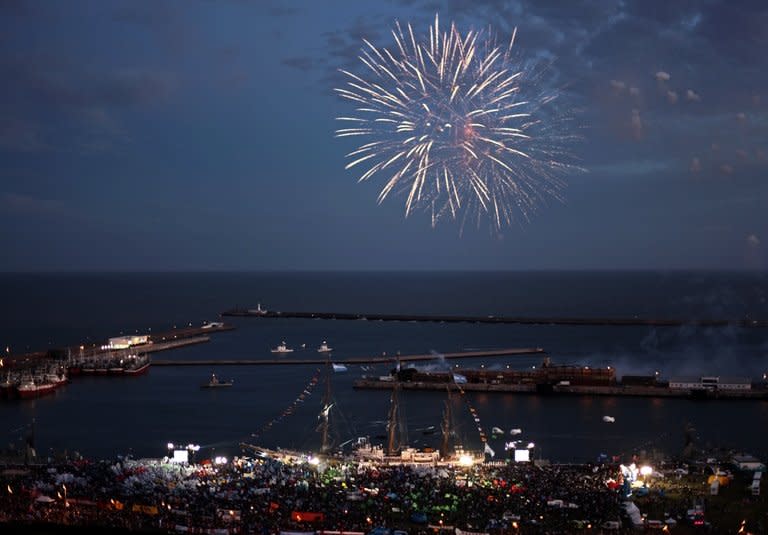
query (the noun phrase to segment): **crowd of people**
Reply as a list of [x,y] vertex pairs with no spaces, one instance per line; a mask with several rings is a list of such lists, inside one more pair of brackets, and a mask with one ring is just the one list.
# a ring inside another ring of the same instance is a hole
[[162,461],[120,459],[116,462],[90,462],[84,460],[4,470],[1,481],[0,522],[60,524],[117,527],[140,530],[223,533],[268,533],[324,530],[368,532],[379,526],[404,529],[410,533],[459,529],[472,532],[485,532],[501,528],[523,532],[566,533],[620,519],[621,499],[617,491],[605,483],[616,476],[617,468],[604,465],[567,465],[535,466],[531,464],[497,463],[468,466],[439,466],[377,465],[361,462],[320,462],[317,458],[290,459],[256,458],[237,458],[222,464],[181,464]]

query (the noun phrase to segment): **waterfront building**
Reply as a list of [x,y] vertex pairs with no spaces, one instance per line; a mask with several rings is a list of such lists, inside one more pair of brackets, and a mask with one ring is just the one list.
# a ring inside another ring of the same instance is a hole
[[670,379],[669,384],[669,389],[699,390],[751,390],[752,386],[750,378],[730,377],[707,376],[705,377],[679,377]]

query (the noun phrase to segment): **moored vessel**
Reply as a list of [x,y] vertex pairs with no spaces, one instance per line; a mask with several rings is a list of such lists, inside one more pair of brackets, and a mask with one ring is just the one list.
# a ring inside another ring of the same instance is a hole
[[233,380],[225,381],[220,380],[214,373],[208,383],[201,385],[201,388],[222,388],[229,387],[233,386]]
[[52,383],[46,382],[45,378],[41,376],[32,377],[28,376],[21,380],[20,384],[16,388],[17,393],[20,398],[25,399],[35,398],[52,393],[59,385],[59,383]]
[[282,341],[281,344],[271,350],[272,353],[289,353],[295,351],[291,348],[288,348],[285,341]]

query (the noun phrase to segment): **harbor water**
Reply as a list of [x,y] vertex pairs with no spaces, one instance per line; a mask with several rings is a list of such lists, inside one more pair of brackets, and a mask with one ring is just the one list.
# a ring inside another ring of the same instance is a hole
[[[15,352],[100,342],[111,336],[216,321],[220,311],[238,306],[288,310],[423,314],[687,318],[768,318],[768,275],[761,273],[653,273],[613,272],[475,273],[145,273],[0,275],[0,292],[5,298],[0,311],[0,343]],[[301,402],[295,401],[317,371],[317,366],[224,366],[218,367],[155,367],[142,377],[79,377],[50,397],[0,402],[0,444],[20,447],[34,418],[35,447],[42,456],[52,449],[99,457],[130,453],[136,456],[162,456],[168,442],[202,444],[202,454],[235,455],[239,441],[250,441],[270,420],[276,423],[259,435],[258,443],[267,447],[317,448],[317,424],[324,387],[319,383]],[[284,340],[294,351],[281,359],[316,358],[316,349],[325,339],[333,349],[332,359],[435,352],[435,360],[417,366],[446,369],[439,353],[508,347],[543,347],[554,363],[615,367],[619,375],[660,373],[662,377],[712,375],[760,378],[768,371],[768,331],[761,329],[692,327],[509,325],[231,318],[237,329],[216,335],[207,343],[162,353],[162,359],[275,359],[270,350]],[[699,446],[716,445],[767,455],[768,447],[761,430],[768,428],[768,402],[598,397],[557,397],[480,393],[466,395],[485,428],[523,429],[521,437],[535,443],[534,456],[563,461],[589,461],[601,453],[618,454],[641,448],[680,453],[687,423],[696,428]],[[352,390],[352,382],[363,375],[386,375],[392,366],[380,365],[372,369],[355,366],[332,376],[338,440],[384,435],[390,392]],[[402,392],[401,399],[412,446],[437,446],[441,413],[446,396],[438,392]],[[453,397],[458,439],[465,447],[480,448],[479,434],[465,401]],[[467,361],[472,366],[525,368],[540,365],[540,357],[530,355]],[[214,371],[222,380],[235,380],[231,389],[200,389]],[[503,437],[490,441],[498,455],[503,455]],[[616,418],[614,423],[603,422],[605,414]],[[438,435],[423,431],[434,425]]]

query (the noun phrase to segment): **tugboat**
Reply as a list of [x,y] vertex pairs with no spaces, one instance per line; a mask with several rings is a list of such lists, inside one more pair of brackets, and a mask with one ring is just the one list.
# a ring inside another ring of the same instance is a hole
[[206,384],[201,385],[201,388],[218,388],[229,387],[233,386],[233,380],[227,381],[221,381],[214,373],[211,377],[210,381]]
[[317,352],[322,353],[331,352],[332,348],[328,346],[327,342],[323,341],[321,345],[317,350]]
[[271,350],[272,353],[289,353],[295,351],[292,349],[287,347],[286,342],[282,340],[281,344]]

